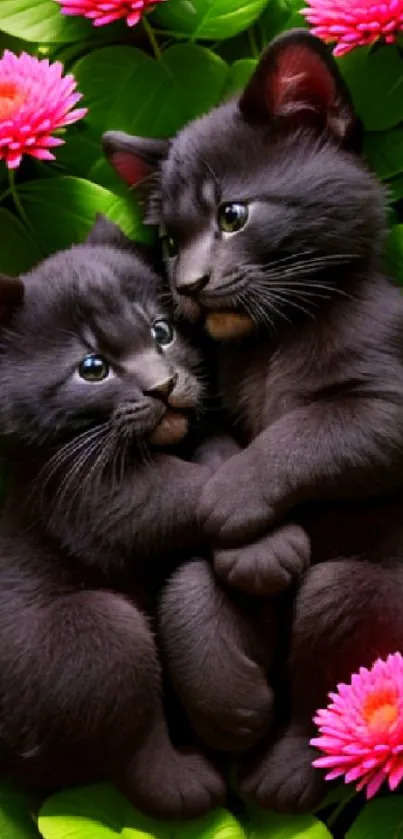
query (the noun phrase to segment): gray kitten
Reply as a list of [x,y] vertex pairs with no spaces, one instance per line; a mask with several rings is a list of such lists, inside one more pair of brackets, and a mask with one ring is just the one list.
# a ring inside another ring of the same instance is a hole
[[[336,64],[324,45],[304,30],[283,34],[267,48],[242,95],[189,125],[169,143],[107,134],[104,145],[114,166],[133,183],[147,176],[151,191],[148,219],[161,228],[173,297],[187,319],[200,320],[217,343],[216,365],[224,404],[245,446],[211,478],[199,502],[199,520],[215,548],[215,572],[229,584],[262,597],[291,584],[311,559],[295,600],[288,673],[291,689],[291,713],[284,732],[241,768],[240,788],[262,806],[288,811],[310,809],[318,802],[322,789],[321,774],[312,768],[312,715],[327,702],[327,691],[378,657],[403,648],[403,536],[401,524],[403,501],[403,298],[384,273],[381,256],[385,239],[385,208],[382,190],[359,156],[360,128]],[[176,574],[163,604],[163,621],[170,634],[171,671],[185,674],[196,696],[201,671],[190,667],[192,639],[197,660],[201,621],[193,634],[195,586],[189,598],[186,567]],[[229,648],[216,613],[216,661],[227,665],[210,667],[211,701],[219,720],[228,691],[229,655],[243,631]],[[261,551],[255,542],[241,552],[239,548],[269,532],[272,540]],[[174,643],[187,628],[187,658]],[[239,655],[238,684],[242,678],[242,659]],[[175,618],[180,603],[181,621]]]

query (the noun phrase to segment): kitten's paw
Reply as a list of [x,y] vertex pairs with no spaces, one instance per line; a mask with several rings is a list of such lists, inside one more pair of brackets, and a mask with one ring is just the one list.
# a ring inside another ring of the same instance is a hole
[[243,695],[238,702],[236,692],[230,694],[227,702],[219,713],[216,708],[213,712],[200,712],[192,715],[192,723],[199,736],[213,749],[229,753],[234,752],[245,752],[258,743],[267,732],[273,722],[274,710],[274,695],[266,681],[256,685],[252,680],[248,700]]
[[224,550],[216,552],[214,556],[214,567],[217,574],[224,582],[231,586],[256,596],[274,595],[288,588],[294,581],[299,579],[310,563],[310,541],[308,536],[302,528],[294,524],[285,525],[262,539],[243,548]]
[[128,771],[122,790],[133,804],[148,815],[161,819],[190,819],[199,817],[225,802],[226,790],[225,781],[217,769],[207,758],[200,754],[189,754],[172,751],[166,760],[163,754],[156,756],[155,763],[147,763],[147,758],[139,764],[136,759]]
[[240,789],[243,794],[254,801],[260,807],[284,813],[300,813],[307,812],[313,809],[319,804],[322,797],[324,784],[322,774],[311,765],[317,753],[309,746],[309,736],[304,737],[299,735],[288,733],[283,738],[273,745],[265,755],[243,770],[239,783]]
[[207,483],[204,489],[198,509],[198,520],[206,535],[221,547],[228,548],[249,542],[264,533],[272,523],[273,513],[266,500],[260,482],[260,476],[256,474],[253,466],[243,452],[229,459]]

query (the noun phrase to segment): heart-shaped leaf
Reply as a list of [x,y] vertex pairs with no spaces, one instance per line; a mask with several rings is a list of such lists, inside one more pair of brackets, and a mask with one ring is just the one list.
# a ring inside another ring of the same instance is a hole
[[203,818],[187,822],[162,822],[143,815],[134,809],[126,799],[112,786],[99,785],[69,791],[53,796],[46,801],[39,814],[39,828],[44,839],[119,839],[246,839],[244,831],[233,816],[228,811],[218,810]]
[[376,799],[366,804],[351,827],[346,834],[346,839],[387,839],[400,839],[403,828],[403,797],[395,795],[389,797]]
[[132,197],[128,194],[125,200],[102,187],[85,180],[68,176],[63,176],[50,179],[36,180],[18,186],[19,198],[29,220],[34,237],[45,254],[49,254],[83,240],[90,229],[98,212],[103,213],[120,225],[126,234],[136,240],[147,241],[148,236],[140,221],[140,216]]
[[26,795],[10,785],[3,783],[0,787],[0,833],[1,839],[39,839],[39,834],[30,811],[30,801]]
[[144,136],[169,136],[176,131],[186,122],[211,108],[218,100],[224,85],[228,69],[226,63],[211,51],[197,45],[174,45],[164,52],[162,61],[155,60],[142,51],[131,47],[106,47],[95,51],[86,56],[74,66],[73,71],[89,111],[86,122],[100,131],[116,129]]
[[194,40],[200,39],[211,40],[219,40],[233,37],[243,30],[248,28],[259,16],[267,4],[268,0],[169,0],[169,2],[160,5],[153,16],[160,24],[173,30],[177,33],[189,36]]
[[282,839],[315,839],[332,839],[331,834],[325,825],[315,817],[310,815],[296,816],[285,816],[272,812],[264,812],[254,810],[250,815],[245,828],[247,839]]
[[0,0],[0,30],[27,41],[45,43],[74,41],[87,37],[91,32],[91,23],[81,18],[69,18],[62,15],[59,5],[53,0]]
[[[0,225],[2,246],[0,249],[0,271],[12,276],[16,276],[29,270],[41,259],[41,253],[34,240],[30,237],[29,233],[24,227],[20,220],[5,208],[0,208]],[[2,837],[1,830],[0,835]]]

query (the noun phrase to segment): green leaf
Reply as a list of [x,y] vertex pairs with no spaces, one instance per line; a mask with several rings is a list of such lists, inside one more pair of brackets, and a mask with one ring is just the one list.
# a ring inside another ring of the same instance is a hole
[[[41,254],[35,243],[30,237],[20,220],[14,216],[11,212],[4,208],[0,208],[0,225],[2,245],[0,251],[0,271],[12,276],[16,276],[29,270],[41,259]],[[0,830],[1,839],[3,838]]]
[[403,834],[403,797],[395,795],[385,798],[381,798],[373,800],[364,806],[356,820],[346,834],[346,839],[387,839],[400,839]]
[[36,180],[18,186],[19,197],[30,223],[35,239],[45,254],[50,254],[83,240],[92,226],[96,213],[101,212],[120,225],[126,234],[136,240],[147,241],[148,235],[142,226],[138,210],[129,192],[125,200],[102,187],[85,180],[68,176],[63,176],[50,179]]
[[247,839],[282,839],[315,839],[332,839],[330,832],[324,824],[313,816],[309,815],[299,816],[285,816],[272,812],[264,813],[257,810],[251,817],[246,827]]
[[74,41],[87,37],[91,32],[91,23],[81,18],[69,18],[61,14],[60,6],[53,0],[0,0],[0,30],[27,41],[45,43]]
[[217,810],[203,818],[188,822],[161,822],[143,815],[135,810],[125,798],[111,786],[100,785],[91,787],[72,790],[55,795],[46,801],[39,814],[39,828],[44,839],[113,839],[118,836],[122,839],[246,839],[244,832],[233,816],[224,810]]
[[299,10],[306,5],[305,0],[270,0],[267,6],[258,22],[258,26],[261,36],[262,44],[267,45],[275,36],[284,31],[294,27],[302,27],[307,26],[306,20],[299,14]]
[[364,134],[364,153],[370,166],[377,174],[382,181],[396,176],[403,172],[403,128],[399,127],[390,131],[384,132],[376,132]]
[[257,64],[256,59],[242,59],[233,63],[229,71],[224,89],[221,98],[226,99],[234,95],[239,91],[244,88],[252,74]]
[[108,47],[95,51],[76,63],[73,70],[89,111],[86,122],[100,132],[110,129],[117,129],[145,136],[169,136],[180,128],[187,121],[210,109],[219,99],[227,75],[227,65],[221,58],[208,49],[195,45],[174,45],[164,52],[162,61],[155,60],[142,51],[131,47]]
[[158,7],[153,17],[159,24],[181,34],[190,36],[192,40],[202,39],[209,40],[219,40],[232,37],[250,26],[259,16],[269,0],[170,0]]
[[32,816],[30,812],[30,802],[27,796],[18,790],[7,784],[0,785],[0,833],[1,839],[39,839],[39,835]]
[[397,177],[390,180],[387,184],[391,198],[392,202],[400,201],[403,197],[403,174]]
[[393,127],[403,120],[403,61],[396,46],[389,45],[372,52],[366,47],[353,50],[338,61],[340,70],[350,90],[356,110],[363,122],[365,128],[369,131],[382,131]]

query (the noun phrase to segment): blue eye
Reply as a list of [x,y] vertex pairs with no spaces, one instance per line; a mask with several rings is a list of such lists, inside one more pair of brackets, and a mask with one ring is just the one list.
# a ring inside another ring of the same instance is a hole
[[87,382],[98,382],[102,381],[108,377],[110,372],[110,368],[108,363],[101,355],[89,354],[82,359],[78,367],[79,376]]

